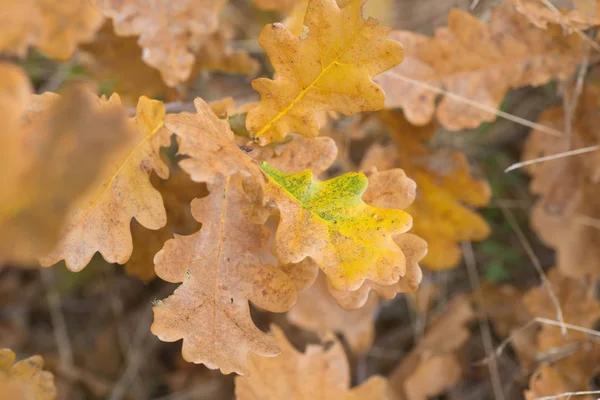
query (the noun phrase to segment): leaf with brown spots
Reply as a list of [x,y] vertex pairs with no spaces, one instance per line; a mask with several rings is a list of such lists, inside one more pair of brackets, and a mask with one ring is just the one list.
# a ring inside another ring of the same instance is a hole
[[353,0],[340,10],[335,0],[310,0],[304,21],[306,36],[296,37],[281,24],[270,24],[263,29],[259,41],[271,60],[276,74],[274,80],[260,78],[253,81],[252,85],[261,95],[261,103],[249,112],[246,122],[248,130],[261,145],[283,140],[288,133],[294,132],[307,137],[316,137],[319,132],[319,124],[315,114],[320,111],[331,110],[347,115],[383,108],[385,96],[380,87],[373,82],[372,77],[402,62],[402,48],[399,43],[385,38],[390,29],[381,27],[375,19],[363,20],[361,10],[365,0]]
[[309,345],[304,353],[300,353],[288,342],[280,328],[273,326],[273,331],[277,343],[281,349],[281,354],[274,358],[262,358],[252,355],[250,359],[250,377],[236,377],[236,400],[279,400],[283,399],[306,400],[324,399],[331,400],[390,400],[394,399],[386,379],[378,376],[372,377],[356,388],[350,389],[350,369],[341,343],[335,339],[330,347],[315,345]]
[[[155,172],[160,178],[167,179],[169,172],[168,167],[160,157],[160,147],[170,145],[170,133],[163,128],[165,108],[161,102],[142,97],[138,104],[136,117],[130,119],[124,146],[109,159],[90,188],[70,212],[59,243],[55,249],[41,259],[43,265],[48,266],[64,259],[68,268],[74,271],[79,271],[87,265],[95,253],[99,252],[108,262],[124,264],[132,254],[132,240],[130,226],[133,217],[146,228],[157,230],[166,224],[166,216],[161,194],[150,184],[150,173]],[[120,100],[116,94],[101,106],[107,108],[121,108]]]
[[585,55],[584,41],[577,35],[564,36],[560,27],[554,26],[547,30],[541,30],[531,24],[528,19],[515,11],[511,5],[506,4],[492,10],[489,24],[485,24],[466,11],[452,10],[448,18],[448,27],[438,29],[434,37],[428,37],[411,31],[393,31],[390,37],[401,42],[406,50],[407,57],[402,64],[375,79],[387,91],[386,107],[391,108],[401,107],[409,121],[416,125],[427,125],[437,115],[438,122],[450,131],[476,127],[485,122],[493,121],[497,115],[445,96],[437,105],[437,94],[426,87],[401,79],[404,77],[437,87],[485,106],[497,109],[510,89],[529,85],[536,86],[542,85],[552,79],[564,79],[573,73]]
[[56,399],[56,389],[54,385],[54,377],[52,373],[42,370],[44,362],[41,356],[35,356],[16,362],[16,356],[14,352],[8,349],[0,349],[0,397],[4,399],[27,400],[52,400]]
[[225,374],[233,372],[240,374],[248,374],[247,353],[254,353],[262,357],[273,357],[279,353],[273,338],[259,330],[254,324],[250,316],[249,301],[262,308],[274,312],[285,312],[296,302],[296,291],[293,283],[284,272],[275,267],[261,263],[251,252],[265,245],[269,235],[265,227],[250,221],[248,214],[253,205],[252,200],[244,191],[240,173],[232,176],[222,177],[209,184],[210,196],[192,201],[192,213],[195,219],[202,223],[201,231],[189,236],[179,236],[167,242],[162,250],[155,257],[157,275],[165,281],[183,283],[174,293],[154,308],[155,319],[151,331],[163,341],[171,342],[183,339],[183,357],[190,362],[201,363],[212,369],[218,368]]

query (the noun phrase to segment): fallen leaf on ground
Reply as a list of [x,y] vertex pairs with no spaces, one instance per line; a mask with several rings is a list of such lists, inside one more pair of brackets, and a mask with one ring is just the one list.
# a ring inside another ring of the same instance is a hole
[[0,349],[0,396],[5,399],[26,400],[52,400],[56,399],[56,389],[54,385],[54,377],[52,373],[42,370],[43,366],[43,359],[39,356],[35,356],[15,362],[16,356],[14,352],[8,349]]
[[[568,330],[568,336],[563,336],[560,327],[541,323],[541,328],[537,335],[537,347],[538,357],[548,362],[549,366],[543,366],[533,375],[540,377],[533,380],[526,398],[531,399],[545,395],[556,395],[569,391],[587,391],[595,389],[593,381],[598,378],[600,359],[600,345],[597,337],[584,332]],[[600,325],[600,301],[595,296],[595,283],[582,279],[574,279],[563,276],[560,268],[554,268],[548,274],[548,280],[558,300],[565,323],[596,331]],[[524,300],[526,307],[533,316],[552,320],[556,320],[556,310],[547,288],[542,286],[530,289],[526,294]],[[584,400],[592,400],[593,396],[589,396]]]
[[354,352],[359,354],[365,352],[370,348],[374,338],[374,324],[375,314],[378,304],[378,298],[372,293],[361,309],[351,311],[345,310],[338,304],[328,291],[327,280],[322,272],[315,283],[309,288],[298,293],[298,298],[297,302],[287,315],[290,322],[304,329],[317,332],[321,337],[325,337],[327,333],[332,332],[343,334],[351,348]]
[[189,78],[196,59],[195,54],[216,30],[218,25],[218,13],[227,0],[155,0],[151,6],[145,0],[98,0],[98,4],[105,14],[113,20],[115,32],[120,36],[139,36],[138,44],[144,49],[143,56],[144,61],[161,72],[163,79],[168,86],[173,87]]
[[[600,151],[587,153],[529,165],[525,168],[531,176],[530,191],[540,196],[531,214],[531,225],[545,244],[557,250],[557,264],[563,274],[573,277],[582,277],[589,274],[600,275],[600,249],[597,245],[600,241],[600,229],[594,225],[594,221],[600,220],[600,206],[597,200],[600,195]],[[597,111],[597,105],[600,101],[600,85],[594,83],[593,79],[598,79],[597,74],[592,74],[582,93],[577,110],[573,116],[572,131],[569,137],[554,137],[540,131],[534,130],[526,141],[522,159],[528,160],[598,144],[600,140],[600,118]],[[556,107],[546,111],[540,116],[539,123],[549,127],[562,130],[565,125],[565,116],[563,107]]]
[[350,369],[342,346],[336,339],[330,347],[326,347],[318,345],[308,345],[304,354],[300,353],[288,342],[280,328],[273,325],[272,329],[276,342],[281,349],[281,354],[274,358],[262,358],[254,355],[250,355],[250,377],[236,377],[236,400],[279,400],[283,399],[300,400],[326,399],[331,400],[392,400],[394,395],[390,393],[387,380],[378,376],[372,377],[354,389],[350,389]]
[[59,238],[60,232],[72,206],[78,202],[97,176],[100,168],[120,150],[126,135],[125,116],[123,110],[98,107],[94,95],[74,86],[66,91],[63,97],[50,93],[38,96],[32,95],[30,85],[24,74],[16,67],[0,63],[0,74],[3,78],[0,82],[0,112],[4,125],[0,150],[0,167],[4,172],[0,177],[0,192],[4,193],[0,205],[0,259],[18,262],[30,262],[51,250]]
[[173,294],[153,308],[155,319],[151,329],[163,341],[172,342],[183,339],[182,355],[187,361],[204,364],[211,369],[219,368],[224,374],[235,372],[242,375],[248,373],[247,359],[250,352],[263,357],[272,357],[280,353],[272,337],[264,333],[254,325],[250,316],[249,301],[266,310],[274,312],[283,312],[289,310],[296,300],[296,290],[293,283],[284,272],[273,266],[263,264],[250,251],[263,247],[269,236],[267,229],[251,221],[247,214],[253,203],[242,187],[242,176],[237,174],[229,177],[223,177],[208,185],[210,196],[192,201],[192,214],[197,221],[202,223],[201,231],[189,236],[180,236],[168,241],[155,258],[156,272],[159,277],[169,282],[183,282]]
[[107,22],[97,35],[96,40],[89,44],[81,46],[82,54],[81,58],[83,69],[102,85],[109,86],[111,90],[119,94],[124,104],[135,106],[140,96],[146,96],[150,98],[160,98],[166,101],[172,101],[176,99],[176,94],[175,90],[166,86],[157,70],[144,63],[142,59],[142,51],[134,37],[120,37],[115,34],[111,23]]
[[[166,109],[161,102],[141,97],[138,103],[136,117],[130,119],[124,146],[105,163],[97,178],[86,193],[76,204],[70,213],[59,243],[55,249],[41,259],[42,265],[49,266],[63,259],[70,270],[78,271],[85,267],[96,252],[100,252],[107,262],[124,264],[132,254],[132,240],[130,226],[133,217],[146,228],[157,230],[166,224],[166,215],[161,195],[150,183],[150,174],[154,172],[163,179],[168,178],[169,170],[160,155],[160,147],[170,145],[170,133],[162,127]],[[101,100],[101,109],[122,108],[118,95],[113,95],[109,101]]]
[[318,111],[331,110],[347,115],[383,108],[385,96],[381,88],[372,81],[372,77],[402,62],[402,48],[398,42],[386,39],[389,29],[381,27],[375,19],[363,20],[361,12],[364,0],[353,0],[340,10],[335,0],[310,0],[304,21],[306,27],[306,37],[296,37],[281,24],[270,24],[263,29],[259,41],[272,63],[276,73],[275,79],[260,78],[253,81],[253,88],[261,94],[261,103],[249,112],[246,120],[248,131],[263,145],[276,141],[282,141],[288,133],[294,132],[307,137],[316,137],[319,132],[319,125],[315,115]]
[[428,244],[429,249],[422,262],[427,267],[434,270],[442,270],[456,267],[461,260],[461,251],[458,242],[463,241],[483,240],[489,235],[490,229],[484,218],[471,210],[469,206],[484,206],[490,202],[491,192],[488,183],[484,180],[475,179],[471,173],[465,154],[443,150],[433,150],[424,143],[435,134],[434,126],[414,127],[398,112],[381,114],[385,125],[382,129],[388,130],[397,144],[384,146],[375,143],[367,152],[361,164],[362,169],[373,167],[383,170],[400,167],[416,182],[417,192],[415,201],[405,209],[414,218],[413,233],[423,238]]
[[426,329],[425,334],[411,351],[392,372],[389,379],[392,386],[400,400],[425,400],[441,394],[456,385],[462,374],[462,367],[457,353],[469,338],[471,334],[467,326],[476,316],[467,296],[459,295],[450,302],[446,311]]
[[61,60],[65,60],[71,57],[79,44],[91,41],[103,22],[102,13],[88,0],[72,0],[68,1],[46,0],[5,0],[2,4],[2,12],[0,16],[0,23],[2,27],[2,36],[0,40],[0,54],[13,54],[19,57],[24,57],[30,47],[34,46],[48,57]]
[[132,227],[133,251],[129,260],[124,266],[127,273],[136,276],[145,282],[149,282],[156,276],[153,261],[154,257],[163,246],[167,240],[172,239],[174,234],[185,235],[193,233],[200,228],[199,223],[191,216],[190,203],[194,198],[204,197],[208,193],[205,185],[194,182],[182,170],[175,170],[166,182],[155,175],[151,175],[151,183],[160,193],[163,199],[167,216],[167,224],[159,230],[151,230],[134,221]]
[[[557,24],[561,26],[572,30],[576,29],[585,30],[593,26],[600,25],[600,1],[596,0],[571,0],[573,8],[569,10],[563,10],[557,11],[550,8],[539,0],[511,0],[516,10],[524,15],[533,23],[537,26],[543,29],[547,29],[549,24]],[[551,5],[557,5],[550,2]]]
[[233,133],[227,119],[219,119],[209,105],[202,99],[196,98],[194,102],[197,112],[196,114],[188,113],[172,114],[165,117],[165,127],[177,135],[180,140],[179,154],[189,157],[179,162],[180,167],[189,174],[194,181],[210,183],[220,179],[220,176],[228,176],[240,172],[251,175],[261,174],[255,162],[236,145]]
[[565,36],[559,26],[553,26],[546,30],[542,30],[532,25],[527,18],[515,11],[511,5],[507,4],[493,9],[489,24],[480,21],[466,11],[452,10],[448,18],[448,27],[437,29],[434,38],[408,31],[393,31],[389,37],[402,43],[408,55],[402,64],[375,79],[386,92],[386,107],[391,108],[401,107],[411,124],[424,125],[430,122],[435,114],[441,125],[450,130],[458,130],[478,127],[481,123],[495,120],[496,115],[445,96],[437,105],[438,94],[422,86],[400,79],[397,75],[437,87],[485,106],[498,109],[508,90],[528,85],[539,86],[553,79],[565,79],[573,73],[585,55],[585,44],[577,35]]
[[400,249],[393,241],[393,236],[408,231],[412,224],[411,216],[401,210],[378,208],[367,205],[361,198],[368,185],[368,178],[363,173],[349,173],[330,180],[321,182],[314,179],[310,170],[295,174],[285,174],[263,162],[262,169],[270,179],[264,188],[266,205],[274,204],[280,212],[280,221],[275,236],[274,253],[282,264],[298,263],[307,257],[311,257],[327,276],[335,289],[342,291],[358,289],[367,278],[380,285],[390,285],[397,282],[406,272],[406,260]]

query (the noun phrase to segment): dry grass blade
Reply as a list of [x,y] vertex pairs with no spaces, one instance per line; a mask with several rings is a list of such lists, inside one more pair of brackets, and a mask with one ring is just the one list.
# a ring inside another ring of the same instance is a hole
[[[600,45],[589,37],[580,29],[575,28],[577,29],[574,29],[575,33],[579,36],[585,41],[595,50],[599,52],[600,52]],[[542,3],[549,9],[555,13],[559,15],[561,14],[560,10],[553,5],[549,0],[541,0]]]
[[[521,244],[528,255],[540,277],[543,285],[548,291],[548,293],[556,310],[556,314],[557,320],[561,321],[564,325],[564,316],[557,297],[543,269],[539,260],[528,241],[511,211],[505,207],[499,206],[500,209],[518,238]],[[568,334],[565,326],[561,326],[561,331],[564,337]]]
[[595,395],[598,394],[600,395],[600,391],[580,391],[576,392],[568,392],[557,395],[540,397],[536,398],[536,400],[553,400],[565,397],[569,398],[573,396]]
[[587,147],[568,151],[538,158],[524,161],[516,163],[512,165],[505,169],[505,173],[521,168],[525,166],[543,162],[567,157],[587,153],[592,152],[600,149],[600,145],[596,145]]
[[[479,304],[478,320],[487,359],[494,352],[491,329],[486,314],[485,303],[472,246],[470,242],[462,242],[462,248],[470,282]],[[488,365],[492,383],[492,387],[495,399],[500,400],[504,400],[505,397],[502,385],[498,366],[496,358],[492,357]]]
[[554,136],[562,137],[564,133],[557,130],[528,120],[482,104],[467,98],[415,79],[409,78],[392,71],[388,71],[383,73],[392,76],[401,80],[421,87],[440,95],[443,95],[454,100],[493,114],[497,116],[511,121],[521,125],[547,133]]

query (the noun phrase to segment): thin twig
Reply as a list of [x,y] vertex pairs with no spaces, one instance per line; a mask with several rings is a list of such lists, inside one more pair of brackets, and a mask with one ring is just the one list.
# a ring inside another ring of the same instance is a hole
[[[558,299],[543,269],[539,260],[528,241],[511,211],[507,208],[500,205],[500,209],[518,238],[522,246],[528,255],[540,277],[542,284],[547,290],[556,312],[556,318],[564,324],[564,316]],[[561,331],[564,337],[567,335],[567,330],[562,326]]]
[[[465,263],[467,267],[468,275],[472,288],[479,304],[478,320],[486,356],[493,354],[494,350],[492,336],[485,306],[485,302],[477,269],[473,250],[470,242],[461,242]],[[505,398],[500,376],[497,360],[496,358],[492,358],[488,366],[492,383],[492,387],[495,399],[500,400],[504,400]]]
[[600,391],[579,391],[577,392],[566,392],[558,395],[550,396],[538,397],[534,400],[554,400],[565,397],[579,396],[588,395],[593,395],[600,394]]
[[440,88],[420,81],[409,78],[392,71],[388,71],[383,73],[397,78],[401,80],[421,87],[438,94],[443,95],[454,100],[471,106],[480,110],[485,111],[519,124],[555,136],[562,137],[564,133],[553,128],[533,122],[523,118],[513,115],[492,107],[484,105],[475,101]]
[[571,156],[592,152],[600,149],[600,145],[594,145],[589,147],[581,148],[577,149],[555,154],[538,158],[524,161],[516,163],[512,165],[505,169],[505,173],[521,168],[525,166],[552,160],[559,159]]
[[583,225],[590,227],[597,228],[595,229],[600,229],[600,220],[589,216],[578,214],[576,218],[576,220]]
[[68,333],[67,325],[61,307],[60,296],[56,288],[54,277],[54,270],[47,268],[41,268],[41,279],[46,291],[46,295],[52,323],[53,330],[58,350],[61,368],[65,368],[70,370],[74,369],[74,360],[73,353]]

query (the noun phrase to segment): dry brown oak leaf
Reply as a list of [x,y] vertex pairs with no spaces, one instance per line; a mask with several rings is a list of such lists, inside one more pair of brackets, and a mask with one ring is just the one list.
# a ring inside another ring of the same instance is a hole
[[[59,242],[55,249],[40,259],[42,265],[49,266],[63,259],[70,270],[79,271],[87,265],[95,253],[99,252],[107,262],[124,264],[132,254],[132,238],[130,228],[132,217],[148,229],[158,229],[166,225],[166,215],[161,195],[150,183],[150,174],[154,172],[163,179],[168,178],[169,170],[160,155],[160,147],[170,145],[170,133],[162,127],[166,109],[161,102],[141,97],[138,103],[135,117],[128,121],[125,144],[120,151],[112,155],[99,173],[98,177],[90,188],[75,205],[69,214]],[[108,101],[102,100],[105,108],[122,108],[118,95],[113,95]]]
[[201,182],[212,183],[224,176],[227,177],[239,172],[246,175],[260,176],[261,174],[257,165],[250,157],[237,146],[234,140],[234,134],[227,120],[218,118],[210,106],[202,99],[196,98],[194,102],[197,113],[184,113],[167,115],[165,119],[165,127],[175,134],[179,140],[179,154],[187,157],[179,162],[179,166],[190,175],[195,182]]
[[381,116],[384,126],[395,140],[396,145],[382,146],[378,144],[371,146],[361,164],[361,168],[369,168],[374,166],[381,170],[400,167],[416,182],[417,190],[415,201],[405,209],[414,217],[413,233],[423,238],[428,244],[429,249],[422,262],[424,266],[434,270],[442,270],[456,267],[461,259],[461,251],[458,242],[468,240],[483,240],[489,235],[490,229],[484,218],[472,210],[469,206],[483,206],[489,203],[491,196],[491,191],[487,181],[472,177],[466,156],[462,153],[431,149],[425,143],[436,133],[433,123],[423,127],[416,127],[410,124],[401,113],[386,113]]
[[406,50],[407,57],[401,65],[375,79],[387,93],[386,107],[392,108],[401,107],[412,124],[425,125],[430,122],[435,113],[440,124],[450,130],[474,128],[485,122],[493,121],[497,115],[445,96],[437,105],[438,94],[423,86],[401,79],[404,77],[437,87],[485,106],[497,109],[509,89],[530,85],[542,85],[552,79],[565,79],[573,73],[585,54],[585,44],[577,35],[565,36],[559,26],[553,26],[544,31],[531,24],[527,18],[516,12],[512,6],[505,5],[493,9],[489,24],[483,23],[467,12],[454,10],[449,14],[448,27],[438,29],[433,38],[409,31],[393,31],[390,37],[401,42]]
[[253,81],[252,86],[261,96],[261,102],[248,113],[246,122],[248,131],[262,145],[283,140],[286,135],[293,132],[308,137],[316,137],[319,133],[319,123],[316,115],[319,111],[330,110],[349,115],[364,111],[382,109],[386,96],[379,86],[372,81],[373,77],[401,62],[404,55],[400,43],[386,38],[389,28],[381,27],[375,19],[363,20],[361,10],[365,0],[353,0],[340,10],[335,0],[310,0],[304,21],[306,35],[296,37],[281,24],[269,24],[263,29],[259,41],[269,57],[275,70],[275,79],[260,78]]
[[288,320],[299,327],[316,332],[323,338],[330,332],[342,333],[353,352],[361,354],[371,347],[374,337],[374,323],[378,304],[378,300],[374,293],[370,295],[365,304],[359,310],[345,310],[334,299],[329,292],[327,280],[324,274],[320,273],[315,283],[309,288],[299,292],[297,302],[287,314]]
[[[540,197],[531,214],[531,224],[544,243],[556,249],[558,258],[557,263],[563,274],[573,277],[581,277],[591,274],[596,276],[600,274],[599,262],[600,258],[600,231],[594,224],[600,217],[600,204],[597,200],[600,195],[600,150],[587,153],[539,163],[527,166],[527,170],[532,177],[529,189]],[[600,117],[597,111],[600,100],[600,84],[586,84],[573,119],[571,137],[555,137],[536,130],[532,132],[526,142],[522,158],[528,160],[600,144]],[[563,129],[565,125],[565,114],[562,106],[545,111],[540,117],[539,122],[549,127]]]
[[327,347],[320,345],[308,345],[304,354],[300,353],[288,341],[280,328],[273,326],[273,331],[276,342],[281,349],[281,354],[274,358],[261,358],[254,355],[250,356],[250,377],[236,377],[236,400],[312,400],[317,399],[340,400],[390,400],[394,399],[386,379],[378,376],[372,377],[356,388],[350,389],[350,369],[341,343],[334,339],[333,344]]
[[204,184],[193,182],[187,174],[178,168],[172,172],[168,180],[163,180],[153,173],[151,177],[151,183],[161,194],[164,203],[167,216],[167,224],[159,230],[151,230],[134,221],[132,225],[133,251],[130,258],[125,265],[125,270],[128,274],[136,276],[147,283],[156,277],[153,258],[163,246],[167,240],[172,239],[174,234],[186,235],[197,231],[201,225],[191,216],[190,203],[193,199],[206,196],[208,192]]
[[51,250],[56,244],[64,222],[71,208],[92,184],[100,168],[121,149],[126,136],[126,118],[123,110],[98,107],[95,96],[77,87],[69,88],[62,97],[51,93],[34,96],[27,78],[17,67],[0,63],[0,117],[5,124],[0,134],[0,167],[4,172],[0,177],[0,191],[3,195],[0,201],[0,260],[19,262],[30,262]]
[[56,399],[56,389],[54,385],[54,377],[52,373],[42,370],[44,362],[41,356],[33,356],[26,359],[15,362],[16,356],[14,352],[8,349],[0,349],[0,397],[4,399],[25,400],[52,400]]
[[48,57],[63,60],[70,58],[76,49],[78,44],[91,41],[103,22],[103,16],[90,0],[3,0],[0,16],[1,33],[0,38],[0,53],[14,55],[20,57],[25,57],[30,46],[34,46]]
[[182,355],[187,361],[204,364],[211,369],[219,368],[224,373],[248,374],[248,353],[254,353],[262,357],[273,357],[280,353],[273,337],[263,332],[254,325],[250,315],[249,301],[266,310],[273,312],[285,312],[296,302],[296,289],[289,277],[277,267],[262,264],[252,251],[264,246],[268,240],[269,232],[264,226],[254,223],[247,214],[254,203],[242,187],[242,175],[235,175],[221,178],[208,185],[210,196],[192,201],[192,213],[195,219],[202,223],[201,231],[189,236],[180,236],[168,241],[155,258],[156,272],[160,278],[169,282],[183,282],[173,294],[154,308],[154,322],[150,330],[162,340],[172,342],[183,339]]
[[163,79],[168,86],[173,87],[189,78],[196,59],[195,53],[203,46],[205,42],[218,27],[218,13],[227,0],[153,0],[149,2],[145,0],[98,0],[97,3],[107,16],[112,18],[115,31],[119,36],[139,36],[138,44],[144,49],[143,56],[144,61],[161,72]]
[[160,98],[164,101],[174,101],[176,97],[176,91],[166,86],[157,70],[144,63],[142,59],[142,50],[138,45],[134,37],[120,37],[115,34],[110,19],[105,24],[96,35],[96,39],[91,43],[81,46],[79,55],[83,69],[97,82],[105,82],[114,92],[118,93],[125,105],[130,106],[135,106],[140,96],[146,96],[150,98]]
[[[571,7],[568,9],[561,8],[559,12],[550,8],[541,0],[511,0],[517,10],[528,18],[532,23],[541,28],[546,29],[549,24],[560,24],[563,28],[585,30],[593,26],[600,25],[600,1],[596,0],[571,0],[567,2]],[[565,1],[560,2],[554,1],[549,2],[558,9]]]
[[[533,375],[529,390],[525,397],[530,400],[547,395],[558,395],[565,392],[578,391],[587,391],[597,389],[594,385],[600,378],[600,346],[597,336],[570,329],[567,336],[563,336],[560,327],[542,323],[537,335],[537,347],[538,357],[548,362],[549,366],[543,366]],[[595,330],[597,335],[600,325],[600,294],[597,289],[599,283],[583,279],[574,279],[563,276],[559,268],[555,268],[548,273],[549,282],[558,299],[566,323],[590,330]],[[524,299],[524,303],[533,316],[552,320],[556,320],[556,311],[546,287],[541,286],[529,290]],[[582,397],[586,400],[595,400],[596,396]]]
[[392,372],[389,379],[392,386],[399,400],[425,400],[438,396],[458,383],[462,373],[462,366],[457,352],[467,341],[471,334],[468,328],[468,323],[474,319],[475,315],[472,305],[466,296],[459,295],[450,302],[446,311],[428,327],[425,334],[411,351]]

